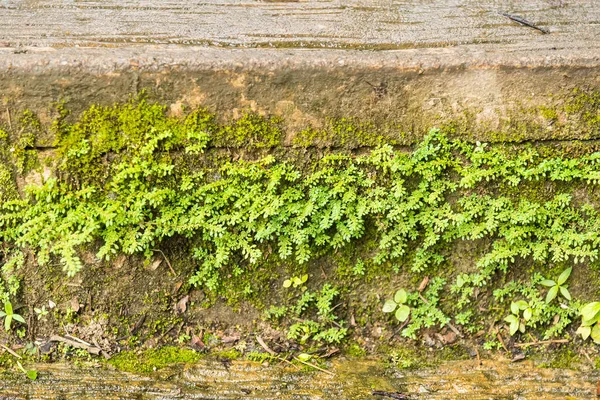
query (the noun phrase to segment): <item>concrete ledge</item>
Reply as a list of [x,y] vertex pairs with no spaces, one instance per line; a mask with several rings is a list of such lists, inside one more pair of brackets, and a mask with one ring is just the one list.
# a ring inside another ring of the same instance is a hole
[[[391,3],[382,0],[338,2],[302,1],[263,2],[234,0],[226,2],[211,0],[198,4],[177,0],[166,3],[155,1],[60,2],[45,0],[27,2],[8,0],[0,3],[0,20],[8,22],[0,27],[0,98],[6,110],[0,113],[0,124],[8,125],[8,114],[32,110],[46,126],[52,122],[51,105],[61,100],[76,114],[95,103],[108,104],[123,100],[144,90],[150,99],[169,105],[175,113],[184,104],[207,107],[224,119],[235,118],[246,110],[284,117],[289,141],[306,126],[324,127],[330,119],[350,118],[379,127],[401,144],[412,143],[430,127],[451,123],[463,127],[461,135],[473,140],[553,140],[597,138],[600,133],[577,124],[577,115],[564,115],[562,108],[575,89],[594,91],[600,87],[600,9],[594,1],[532,0],[499,4],[493,1],[461,2],[446,0],[432,4],[420,2]],[[501,12],[522,16],[550,33],[545,34],[507,19]],[[549,122],[539,115],[540,108],[553,110],[558,116]],[[39,146],[51,145],[52,136],[38,137]]]

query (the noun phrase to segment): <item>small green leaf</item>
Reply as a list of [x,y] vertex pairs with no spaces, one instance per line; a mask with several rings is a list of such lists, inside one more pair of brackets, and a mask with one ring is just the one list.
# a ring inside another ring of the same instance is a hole
[[396,302],[393,302],[395,301],[390,299],[385,302],[382,310],[383,312],[388,313],[393,312],[396,308]]
[[510,335],[513,336],[517,331],[519,327],[519,323],[518,322],[515,322],[511,323],[509,328],[510,332]]
[[592,302],[587,304],[581,309],[580,313],[584,321],[587,320],[595,320],[597,316],[600,311],[600,302]]
[[519,330],[521,333],[525,333],[526,328],[524,323],[520,323],[519,326]]
[[26,323],[23,317],[17,314],[13,314],[12,317],[15,320],[22,323]]
[[511,302],[510,308],[512,313],[516,315],[520,314],[519,313],[519,307],[517,303],[513,302]]
[[13,313],[13,308],[11,303],[10,302],[6,302],[8,303],[5,303],[5,311],[7,315],[12,315]]
[[304,353],[299,353],[297,357],[298,359],[305,362],[309,361],[312,357],[310,354]]
[[286,279],[283,283],[283,287],[286,288],[287,288],[291,287],[292,283],[292,281],[290,279]]
[[565,269],[560,275],[557,281],[557,284],[560,285],[564,284],[566,282],[570,275],[572,271],[572,267],[568,267],[570,268]]
[[510,323],[509,328],[510,334],[511,336],[515,334],[519,328],[520,323],[518,318],[513,315],[511,315],[507,317],[506,316],[505,321]]
[[16,362],[17,366],[22,372],[26,374],[26,371],[20,362],[20,361],[17,360]]
[[524,310],[528,308],[529,306],[529,305],[526,301],[522,300],[516,302],[520,310]]
[[410,312],[410,308],[408,306],[404,305],[400,305],[396,311],[395,316],[398,321],[402,322],[406,321],[409,316]]
[[549,303],[557,296],[559,288],[558,286],[554,286],[549,289],[549,290],[546,297],[546,303]]
[[526,308],[528,309],[525,309],[523,314],[523,318],[527,321],[532,317],[532,309],[530,308]]
[[582,318],[582,322],[581,326],[590,326],[596,323],[597,322],[596,319],[587,320],[583,320]]
[[576,333],[581,335],[583,340],[586,340],[590,335],[591,331],[591,327],[589,326],[581,326],[577,329]]
[[1,318],[7,315],[5,312],[0,311],[0,318]]
[[27,370],[26,374],[29,379],[33,381],[35,381],[37,379],[38,375],[37,371],[35,370]]
[[11,326],[12,318],[12,316],[10,315],[6,315],[4,322],[4,326],[6,331],[9,331]]
[[301,279],[301,283],[303,283],[307,282],[308,278],[308,274],[306,274],[302,276]]
[[399,304],[403,304],[406,302],[407,298],[407,293],[404,289],[400,289],[395,293],[394,300],[395,302]]
[[544,280],[539,283],[545,286],[550,287],[556,286],[556,282],[552,280]]
[[590,337],[591,335],[591,337],[595,343],[600,343],[600,325],[597,324],[592,327]]
[[560,291],[563,297],[567,299],[568,300],[572,300],[571,296],[567,288],[567,287],[560,286]]

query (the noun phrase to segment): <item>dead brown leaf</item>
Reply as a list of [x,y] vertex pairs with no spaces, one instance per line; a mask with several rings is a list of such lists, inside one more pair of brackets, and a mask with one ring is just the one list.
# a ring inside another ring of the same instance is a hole
[[116,269],[120,269],[124,264],[127,258],[126,255],[122,254],[115,259],[114,266]]
[[80,308],[80,304],[77,297],[75,297],[71,299],[70,303],[70,307],[75,313],[79,312]]
[[418,288],[418,292],[422,292],[427,286],[429,282],[429,277],[427,276],[426,275],[420,284]]
[[450,344],[454,343],[457,339],[457,335],[454,331],[450,330],[446,333],[447,334],[441,335],[441,339],[444,344]]
[[155,271],[161,264],[163,260],[160,258],[156,258],[152,263],[149,268],[150,270]]
[[185,312],[187,308],[187,303],[189,299],[189,295],[187,295],[180,299],[175,306],[175,310],[177,313],[181,313],[181,314]]
[[192,335],[191,342],[192,346],[198,349],[199,350],[203,350],[205,347],[205,345],[202,340],[201,337],[194,335]]
[[239,334],[235,334],[230,336],[224,337],[221,339],[222,343],[227,344],[236,342],[240,340],[240,336]]
[[173,294],[177,293],[182,286],[183,282],[182,281],[180,281],[178,282],[174,285],[173,293],[172,291]]

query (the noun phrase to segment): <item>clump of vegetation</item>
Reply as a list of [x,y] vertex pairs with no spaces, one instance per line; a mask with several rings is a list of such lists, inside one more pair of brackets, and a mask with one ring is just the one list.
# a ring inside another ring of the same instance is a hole
[[[41,265],[55,258],[70,277],[84,268],[78,253],[92,244],[99,244],[97,256],[107,260],[121,253],[150,255],[170,238],[184,238],[197,265],[189,284],[217,294],[228,278],[242,276],[260,262],[288,260],[302,267],[313,259],[357,243],[369,232],[375,245],[367,264],[391,274],[401,270],[416,276],[439,272],[424,292],[401,291],[383,310],[395,312],[398,322],[409,322],[401,333],[413,339],[422,328],[448,325],[453,318],[463,326],[480,323],[467,309],[479,292],[495,287],[495,298],[503,304],[516,303],[508,322],[513,335],[527,327],[544,328],[544,336],[558,336],[577,315],[583,314],[583,332],[596,336],[597,305],[580,308],[565,285],[572,268],[597,261],[600,249],[600,215],[591,203],[573,196],[575,186],[596,186],[600,180],[600,152],[570,158],[540,154],[532,145],[513,148],[453,140],[440,130],[433,129],[412,151],[400,151],[382,141],[370,152],[358,156],[330,153],[306,169],[272,155],[252,160],[229,160],[214,166],[202,154],[212,146],[227,144],[254,149],[277,146],[284,137],[277,120],[248,114],[230,124],[221,124],[206,110],[194,110],[183,118],[169,117],[164,107],[141,100],[111,107],[92,107],[75,124],[59,118],[56,125],[59,173],[41,186],[27,188],[24,198],[15,197],[0,203],[0,241],[4,242],[3,268],[15,270],[21,250],[32,251]],[[301,290],[295,305],[274,306],[269,314],[276,319],[291,316],[304,319],[290,326],[288,337],[299,342],[316,341],[339,343],[348,330],[334,313],[334,299],[343,293],[327,282],[318,290]],[[470,271],[452,275],[451,249],[456,242],[488,242]],[[498,289],[493,282],[525,264],[532,269],[532,282],[513,282]],[[288,290],[306,288],[304,276],[293,275],[284,284]],[[528,196],[522,187],[539,187],[540,182],[553,186],[549,192]],[[549,268],[566,269],[555,281],[542,278]],[[352,269],[356,280],[365,275],[365,263],[361,258]],[[346,124],[338,124],[336,129],[352,133]],[[14,285],[9,282],[5,293],[14,293]],[[544,284],[549,288],[545,295],[539,291]]]
[[302,344],[309,342],[323,342],[329,344],[338,344],[346,337],[348,330],[344,325],[345,321],[340,321],[338,316],[334,312],[341,304],[334,305],[334,301],[340,293],[338,289],[327,283],[323,285],[320,291],[314,292],[310,291],[304,286],[298,287],[306,281],[303,277],[298,279],[299,285],[295,286],[300,288],[301,294],[295,305],[290,307],[286,306],[277,307],[273,306],[265,312],[266,318],[271,320],[278,321],[285,317],[289,317],[296,321],[288,328],[287,335],[288,338]]

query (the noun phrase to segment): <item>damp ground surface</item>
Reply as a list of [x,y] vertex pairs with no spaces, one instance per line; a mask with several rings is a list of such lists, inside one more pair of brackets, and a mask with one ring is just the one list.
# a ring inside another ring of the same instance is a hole
[[141,376],[102,368],[85,367],[75,368],[71,365],[57,364],[39,364],[38,381],[28,382],[25,377],[5,375],[0,383],[0,398],[5,399],[98,399],[325,399],[382,399],[391,398],[373,395],[373,391],[408,395],[410,399],[586,399],[595,398],[598,374],[561,369],[539,368],[529,362],[513,363],[506,361],[482,361],[481,365],[475,360],[448,362],[434,369],[406,370],[384,369],[381,363],[365,360],[361,361],[340,360],[332,362],[330,369],[335,375],[318,372],[299,371],[293,367],[273,366],[266,367],[253,362],[235,362],[224,364],[219,361],[205,361],[190,366],[164,369],[152,375]]

